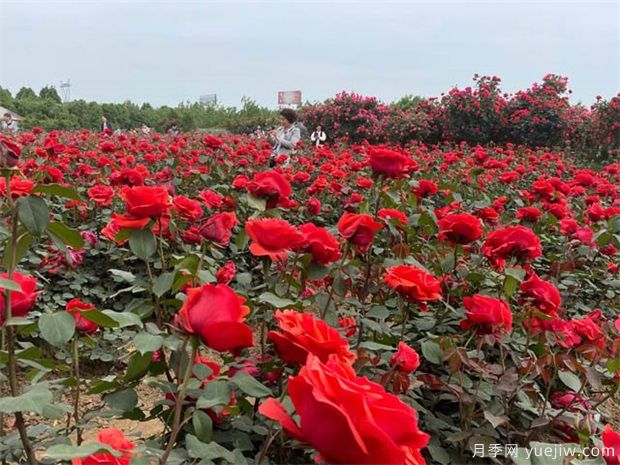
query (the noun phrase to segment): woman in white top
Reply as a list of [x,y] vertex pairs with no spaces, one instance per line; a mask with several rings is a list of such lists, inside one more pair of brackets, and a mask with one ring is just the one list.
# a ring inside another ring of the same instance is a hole
[[319,124],[311,135],[311,141],[318,147],[322,145],[326,140],[326,133],[322,131],[322,128]]
[[290,160],[290,156],[301,137],[299,128],[294,124],[297,119],[297,115],[295,111],[287,108],[280,112],[280,126],[269,133],[269,139],[273,147],[272,158],[270,162],[271,166],[275,165],[275,159],[282,155],[286,155],[287,159],[284,165],[288,164]]

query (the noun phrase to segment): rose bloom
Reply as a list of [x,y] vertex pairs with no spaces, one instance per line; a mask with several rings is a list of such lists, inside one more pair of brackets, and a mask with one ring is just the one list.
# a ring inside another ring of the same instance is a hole
[[258,172],[254,176],[247,184],[246,188],[249,193],[255,197],[267,200],[267,208],[273,208],[291,195],[292,191],[290,184],[283,175],[275,171]]
[[457,213],[447,215],[438,221],[439,229],[439,238],[442,240],[447,240],[454,244],[468,244],[477,240],[482,236],[482,224],[478,218],[468,213]]
[[89,335],[95,333],[99,328],[98,324],[87,319],[81,315],[81,313],[96,309],[94,305],[84,302],[77,298],[74,298],[66,304],[66,311],[72,314],[75,320],[75,327],[78,332],[84,333]]
[[137,186],[138,187],[127,188],[122,191],[125,198],[125,204],[127,213],[132,216],[139,219],[148,218],[159,217],[167,210],[170,205],[170,197],[168,192],[165,187]]
[[229,260],[228,262],[217,271],[215,276],[217,280],[217,282],[222,284],[226,284],[230,283],[235,276],[237,271],[236,267],[234,262]]
[[341,256],[337,239],[326,229],[315,225],[312,223],[307,223],[299,227],[299,231],[304,239],[300,251],[311,253],[313,261],[322,265],[328,265],[338,260]]
[[383,208],[385,209],[378,209],[377,216],[385,221],[395,220],[404,226],[407,225],[408,221],[407,215],[399,210],[395,209],[389,209]]
[[206,220],[205,224],[200,227],[200,232],[203,237],[224,247],[227,246],[232,236],[232,229],[239,223],[234,212],[222,212],[213,215]]
[[19,159],[21,155],[21,149],[19,145],[14,141],[4,136],[0,135],[0,167],[7,168],[11,168],[17,166]]
[[409,157],[399,152],[384,148],[379,148],[371,147],[368,156],[368,162],[371,168],[375,173],[382,174],[389,178],[396,178],[401,176],[407,172],[408,166],[412,161]]
[[613,430],[612,426],[608,424],[604,429],[601,437],[603,444],[607,450],[607,453],[603,457],[608,465],[620,465],[620,433]]
[[308,200],[306,204],[306,209],[308,212],[308,214],[315,216],[320,214],[321,209],[321,205],[320,201],[316,198],[313,197],[309,199]]
[[276,311],[275,317],[282,332],[272,331],[268,332],[268,338],[274,343],[277,353],[284,362],[291,365],[300,365],[304,364],[309,353],[314,354],[322,361],[326,362],[332,353],[343,363],[354,363],[356,356],[350,352],[348,343],[335,328],[330,327],[325,321],[318,319],[311,313],[304,313],[293,310],[284,311]]
[[561,304],[561,296],[559,290],[552,283],[542,280],[536,273],[532,272],[528,278],[520,284],[521,299],[531,299],[531,300],[535,306],[545,313],[549,314],[557,311]]
[[347,213],[343,214],[338,223],[338,230],[341,236],[345,237],[348,241],[362,249],[367,249],[372,242],[375,232],[379,230],[383,227],[382,224],[374,220],[370,215],[364,214]]
[[252,254],[256,256],[269,256],[273,259],[286,257],[287,251],[295,249],[302,244],[303,239],[296,228],[284,220],[275,218],[265,218],[261,219],[251,219],[246,222],[245,227],[245,231],[253,242],[250,245],[249,249]]
[[130,465],[133,455],[134,444],[119,430],[115,428],[107,428],[99,431],[97,435],[97,441],[108,446],[121,454],[119,458],[109,453],[96,453],[84,458],[76,458],[72,459],[72,465]]
[[482,247],[482,252],[494,266],[501,268],[505,265],[505,260],[511,257],[515,257],[520,261],[527,261],[532,260],[540,256],[542,252],[541,242],[537,235],[530,229],[520,225],[517,226],[510,226],[491,232],[488,236]]
[[[37,282],[35,278],[31,276],[22,274],[18,272],[13,272],[12,280],[21,286],[22,291],[10,291],[11,301],[11,317],[25,317],[33,306],[37,297],[36,286],[37,288]],[[0,298],[0,325],[4,323],[6,310],[5,289],[0,286],[1,295]],[[0,278],[4,279],[8,279],[8,273],[1,273]]]
[[390,365],[394,367],[397,370],[408,374],[416,370],[420,366],[420,361],[418,353],[404,342],[399,341],[397,352],[390,357]]
[[87,192],[89,199],[95,203],[100,207],[107,207],[112,205],[114,194],[114,189],[109,186],[101,184],[99,184],[90,188]]
[[[17,176],[13,176],[10,181],[10,185],[11,197],[15,199],[16,198],[29,195],[32,190],[34,189],[35,185],[31,180],[22,178]],[[0,183],[0,193],[3,197],[7,195],[6,188],[6,183],[3,179]]]
[[387,285],[403,296],[406,300],[417,303],[421,311],[426,311],[427,307],[427,302],[436,301],[441,299],[441,282],[438,278],[427,272],[414,266],[408,265],[398,265],[400,266],[388,267],[384,276],[384,280]]
[[190,222],[194,222],[198,220],[202,215],[202,208],[199,202],[182,195],[178,195],[173,200],[173,207],[177,212],[180,218],[186,221]]
[[416,196],[419,201],[425,198],[435,194],[439,192],[437,184],[428,180],[422,179],[418,181],[418,186],[413,188],[412,187],[412,191]]
[[487,296],[476,294],[472,297],[466,297],[462,300],[467,311],[465,313],[466,320],[461,321],[460,326],[463,330],[468,330],[472,329],[479,334],[496,334],[509,332],[512,327],[512,314],[508,305],[505,301]]
[[234,354],[242,349],[253,345],[252,329],[243,321],[250,311],[248,307],[243,304],[245,299],[237,294],[228,286],[224,284],[206,284],[201,287],[187,289],[187,297],[175,319],[175,325],[191,334],[199,336],[203,343],[214,350],[221,351],[230,351]]
[[534,207],[523,207],[518,210],[516,214],[516,218],[525,221],[532,223],[536,223],[539,219],[542,214],[540,210]]
[[286,411],[281,403],[273,398],[268,399],[259,406],[259,412],[269,418],[278,421],[291,437],[308,443],[320,453],[320,459],[330,464],[389,465],[424,465],[425,461],[419,451],[428,444],[429,435],[419,430],[416,411],[393,394],[386,392],[384,387],[363,377],[357,377],[352,367],[339,362],[332,356],[325,365],[318,357],[310,354],[305,365],[301,369],[298,375],[290,378],[288,385],[289,394],[299,420],[299,426]]

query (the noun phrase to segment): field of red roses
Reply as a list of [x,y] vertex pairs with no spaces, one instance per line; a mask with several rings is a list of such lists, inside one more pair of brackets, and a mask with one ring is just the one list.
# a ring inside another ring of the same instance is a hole
[[[513,146],[386,147],[363,144],[298,149],[291,164],[269,168],[270,147],[266,142],[233,136],[214,137],[195,134],[147,139],[80,132],[44,132],[36,130],[0,140],[3,264],[0,305],[2,378],[0,455],[4,463],[145,464],[484,464],[620,464],[620,425],[612,409],[620,375],[620,162],[590,170],[564,154]],[[528,453],[542,444],[570,444],[572,457],[537,456]],[[120,419],[139,424],[131,432],[99,425]],[[158,434],[140,434],[139,422],[161,421]]]

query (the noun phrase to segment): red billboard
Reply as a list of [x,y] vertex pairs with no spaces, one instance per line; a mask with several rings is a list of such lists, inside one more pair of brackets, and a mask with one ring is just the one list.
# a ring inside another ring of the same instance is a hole
[[278,91],[278,105],[301,105],[301,90],[295,90],[293,91]]

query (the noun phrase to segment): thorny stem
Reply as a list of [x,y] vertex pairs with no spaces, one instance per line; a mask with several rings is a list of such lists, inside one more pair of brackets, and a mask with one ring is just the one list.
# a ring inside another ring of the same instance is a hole
[[[321,311],[320,314],[321,319],[324,319],[327,313],[329,306],[332,302],[335,290],[334,282],[332,282],[330,292],[328,298],[324,307]],[[336,270],[338,273],[343,267],[349,251],[349,243],[350,242],[346,241],[343,253],[340,261]]]
[[81,445],[82,439],[82,432],[79,425],[80,417],[79,413],[80,397],[80,383],[81,385],[79,362],[79,354],[78,347],[79,337],[76,332],[72,341],[72,351],[73,373],[76,384],[74,394],[74,419],[76,427],[77,437],[77,446]]
[[[160,465],[166,464],[169,456],[173,448],[181,428],[181,421],[180,423],[183,403],[187,389],[187,386],[191,376],[193,368],[193,362],[197,353],[198,347],[198,342],[195,337],[191,337],[191,355],[187,363],[183,379],[178,391],[175,404],[172,427],[169,440],[163,455],[160,460]],[[182,352],[184,352],[186,347],[184,343]],[[182,357],[183,353],[179,355]]]
[[[12,280],[16,265],[16,252],[18,235],[17,233],[18,225],[17,210],[12,200],[12,196],[10,188],[10,180],[11,176],[7,175],[5,179],[7,200],[11,211],[11,253],[7,273],[8,280]],[[15,351],[16,344],[14,327],[9,325],[6,330],[9,376],[9,384],[11,396],[16,397],[20,395],[20,391],[17,379],[17,361]],[[26,428],[22,412],[16,412],[15,415],[16,424],[25,453],[30,464],[34,465],[38,464]],[[11,291],[7,289],[5,292],[5,322],[11,319]]]

